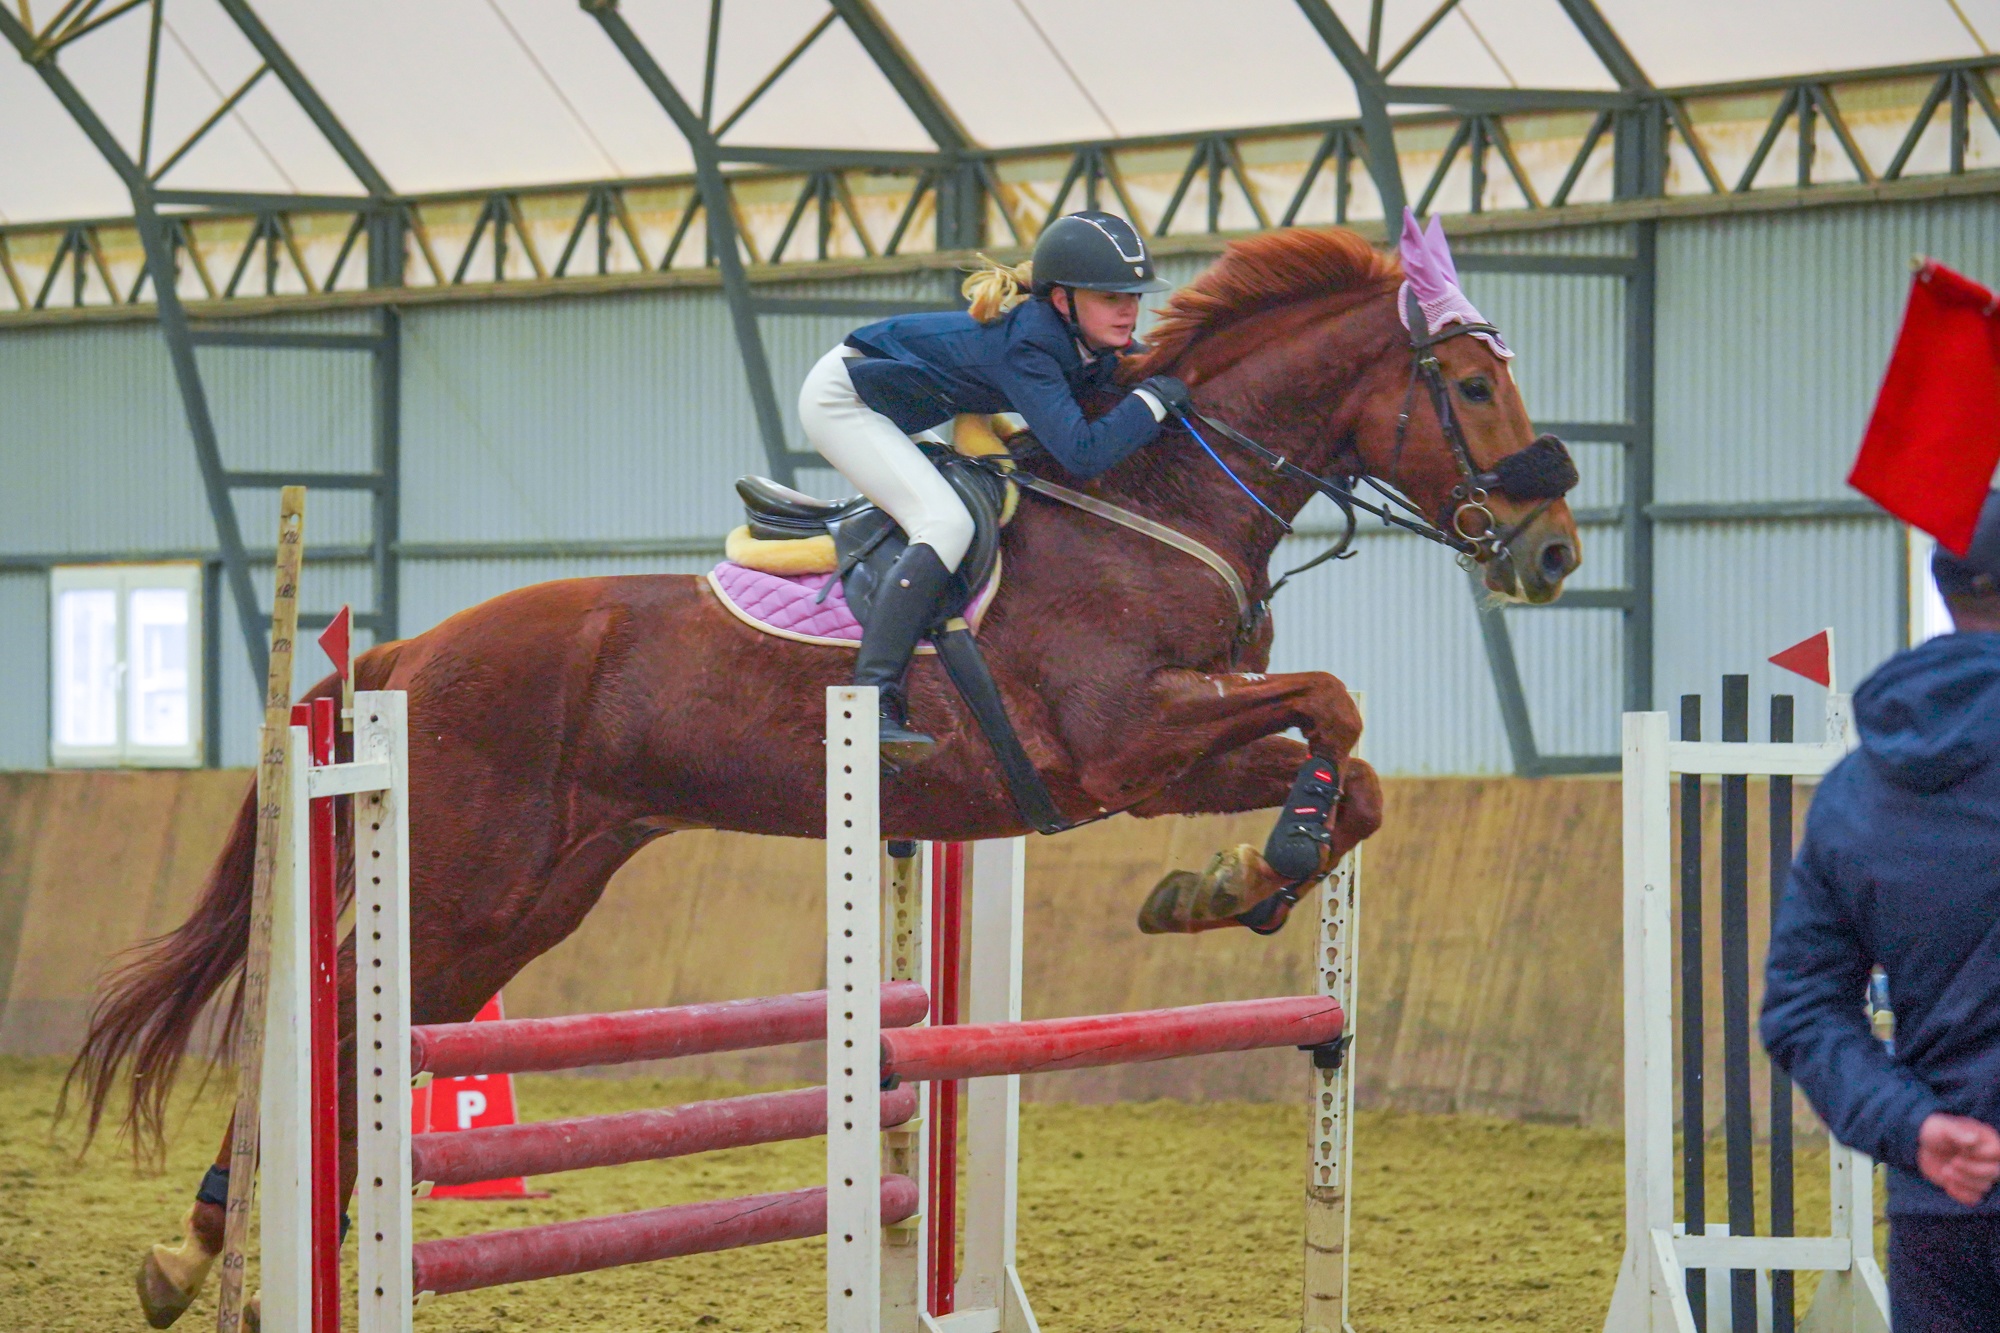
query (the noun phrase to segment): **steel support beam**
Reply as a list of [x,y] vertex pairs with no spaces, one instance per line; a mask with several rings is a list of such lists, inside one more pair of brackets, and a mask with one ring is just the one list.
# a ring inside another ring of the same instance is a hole
[[134,207],[134,218],[156,294],[156,309],[196,453],[198,468],[215,526],[227,584],[236,609],[254,682],[265,680],[268,657],[267,625],[250,578],[248,561],[195,351],[189,320],[177,293],[173,250],[169,230],[157,211],[150,181],[76,87],[58,67],[53,52],[39,51],[34,35],[8,6],[0,6],[0,31],[31,66],[126,186]]
[[1407,201],[1388,110],[1388,84],[1365,49],[1358,43],[1326,0],[1297,0],[1300,10],[1349,75],[1359,102],[1368,166],[1382,202],[1385,222],[1392,236]]
[[1467,576],[1502,723],[1515,773],[1521,776],[1541,776],[1541,757],[1503,608],[1491,601],[1476,570]]
[[[54,50],[42,49],[14,14],[0,8],[0,29],[55,95],[127,187],[156,302],[156,314],[182,401],[220,551],[221,578],[236,610],[253,681],[264,681],[268,656],[267,620],[255,593],[232,488],[258,488],[262,481],[226,469],[195,349],[199,345],[281,346],[322,350],[369,350],[375,354],[377,370],[372,414],[376,440],[374,508],[374,607],[355,618],[382,638],[393,637],[396,615],[399,481],[395,435],[399,404],[397,376],[381,374],[382,364],[396,365],[394,312],[382,312],[384,332],[376,338],[303,334],[264,334],[194,329],[178,294],[173,224],[159,213],[160,202],[181,200],[186,192],[157,189],[146,168],[132,159],[92,106],[58,68]],[[395,286],[402,282],[400,210],[391,187],[245,0],[218,1],[371,196],[370,285]]]
[[947,160],[938,169],[935,216],[936,246],[942,250],[975,248],[984,243],[984,182],[977,163],[959,160],[975,141],[876,10],[871,0],[830,0],[833,7]]
[[1460,112],[1494,114],[1564,110],[1596,110],[1625,108],[1632,104],[1632,97],[1627,93],[1577,89],[1489,88],[1431,85],[1384,84],[1381,89],[1382,97],[1391,104],[1441,106]]
[[745,270],[730,193],[721,168],[718,144],[694,107],[685,100],[619,10],[617,0],[580,0],[581,5],[598,23],[686,140],[695,159],[697,183],[710,244],[722,281],[770,474],[788,485],[793,479],[793,456],[788,447],[773,380]]
[[1622,89],[1633,92],[1651,90],[1650,81],[1637,61],[1606,19],[1593,0],[1557,0],[1598,59]]
[[371,533],[371,602],[375,618],[374,633],[377,644],[400,637],[400,488],[401,318],[399,309],[385,305],[378,314],[378,339],[372,355],[371,374],[373,470],[382,483],[373,493]]
[[1620,200],[1659,197],[1665,193],[1667,166],[1667,105],[1655,95],[1649,78],[1593,0],[1558,0],[1576,28],[1607,71],[1625,92],[1646,97],[1639,105],[1615,111],[1613,123],[1613,197]]
[[1615,113],[1613,134],[1613,198],[1618,201],[1662,197],[1666,188],[1668,107],[1663,99],[1653,98],[1632,109]]
[[935,144],[946,153],[959,153],[972,146],[971,136],[878,13],[870,0],[830,0],[831,5]]
[[1657,259],[1657,223],[1645,220],[1632,225],[1635,271],[1625,284],[1626,413],[1634,433],[1625,454],[1624,528],[1626,581],[1634,601],[1624,618],[1625,711],[1643,712],[1653,708],[1655,592],[1654,521],[1652,513],[1655,471],[1655,378]]
[[293,98],[368,193],[378,200],[386,200],[395,194],[394,190],[257,15],[246,0],[216,0],[291,94]]

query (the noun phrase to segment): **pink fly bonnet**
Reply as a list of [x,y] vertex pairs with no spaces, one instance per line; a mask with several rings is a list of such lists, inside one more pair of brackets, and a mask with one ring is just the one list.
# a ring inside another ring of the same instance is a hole
[[[1456,268],[1439,218],[1432,216],[1426,228],[1420,227],[1412,211],[1405,207],[1399,254],[1407,277],[1397,301],[1398,314],[1408,328],[1407,298],[1404,293],[1415,294],[1430,333],[1449,323],[1474,324],[1488,323],[1460,289]],[[1511,359],[1514,355],[1497,334],[1474,333],[1501,357]]]

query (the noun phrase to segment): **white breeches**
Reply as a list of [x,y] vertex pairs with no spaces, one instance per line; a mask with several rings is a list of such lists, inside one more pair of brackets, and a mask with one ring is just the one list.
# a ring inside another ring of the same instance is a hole
[[852,384],[844,362],[862,353],[842,345],[827,353],[805,377],[799,397],[799,417],[809,442],[836,470],[900,524],[912,544],[929,544],[947,569],[956,571],[975,533],[972,518],[949,484],[913,441],[888,418],[863,404]]

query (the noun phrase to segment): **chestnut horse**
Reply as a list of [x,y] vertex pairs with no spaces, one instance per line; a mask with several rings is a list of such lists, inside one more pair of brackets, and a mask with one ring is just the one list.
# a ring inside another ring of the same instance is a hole
[[[823,689],[848,679],[848,653],[764,636],[732,617],[697,576],[575,578],[512,591],[359,658],[359,688],[408,691],[413,834],[412,1017],[417,1024],[467,1021],[527,963],[576,930],[616,869],[650,840],[691,828],[817,838],[823,830]],[[1380,824],[1380,784],[1353,751],[1361,720],[1342,682],[1321,671],[1267,675],[1270,619],[1242,638],[1237,607],[1218,574],[1183,552],[1073,508],[1026,495],[1004,538],[1007,574],[978,639],[1025,745],[1066,817],[1250,811],[1279,805],[1308,754],[1337,763],[1344,788],[1325,854],[1337,858]],[[1347,231],[1291,229],[1242,240],[1171,301],[1134,376],[1170,372],[1193,384],[1201,408],[1315,474],[1371,475],[1445,525],[1462,472],[1431,400],[1413,390],[1413,342],[1398,317],[1399,262]],[[185,925],[146,946],[106,984],[76,1067],[95,1125],[116,1082],[131,1090],[127,1123],[141,1142],[156,1143],[168,1086],[198,1015],[239,970],[246,939],[254,813],[248,798],[204,896]],[[919,658],[908,682],[915,722],[938,740],[930,758],[884,779],[882,827],[893,838],[969,840],[1025,833],[987,745],[933,658]],[[1269,591],[1268,563],[1283,530],[1183,432],[1172,431],[1087,486],[1089,492],[1194,537],[1228,558],[1255,598]],[[1472,461],[1483,471],[1530,446],[1535,434],[1506,364],[1480,339],[1460,336],[1435,346]],[[1498,595],[1547,602],[1579,562],[1578,535],[1564,502],[1528,504],[1495,493],[1488,504],[1500,525],[1520,525],[1502,552],[1485,551],[1484,583]],[[222,1209],[198,1204],[187,1244],[149,1260],[148,1314],[172,1320],[220,1236]],[[1312,496],[1311,482],[1264,467],[1236,445],[1210,437],[1267,505],[1289,520]],[[1225,905],[1237,912],[1282,886],[1253,855]],[[353,1106],[342,1107],[344,1187],[352,1187]],[[343,1013],[342,1079],[352,1088],[352,1013]],[[342,986],[352,987],[352,941],[342,951]],[[1181,920],[1180,930],[1229,921]]]

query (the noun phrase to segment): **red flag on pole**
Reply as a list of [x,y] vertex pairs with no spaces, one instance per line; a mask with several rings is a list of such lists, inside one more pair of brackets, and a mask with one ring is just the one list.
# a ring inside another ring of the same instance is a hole
[[1827,629],[1768,658],[1773,664],[1831,689],[1832,684],[1832,629]]
[[332,663],[341,683],[339,704],[342,714],[341,730],[352,732],[354,693],[352,666],[352,617],[351,606],[344,605],[316,640]]
[[319,636],[317,642],[334,666],[335,672],[345,680],[351,673],[352,614],[350,606],[343,606]]
[[1933,261],[1926,261],[1913,281],[1904,321],[1848,483],[1895,516],[1935,536],[1944,546],[1961,555],[1968,549],[2000,455],[2000,329],[1993,292]]

